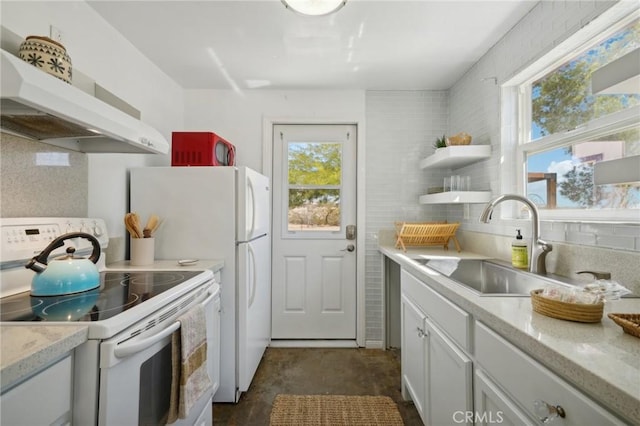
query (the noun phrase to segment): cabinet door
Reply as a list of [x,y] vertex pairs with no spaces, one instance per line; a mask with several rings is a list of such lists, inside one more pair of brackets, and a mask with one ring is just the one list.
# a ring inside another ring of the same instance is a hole
[[402,331],[401,352],[402,388],[403,399],[411,399],[424,422],[426,423],[424,415],[425,396],[426,388],[425,378],[426,374],[426,342],[424,330],[424,326],[425,316],[419,308],[410,301],[404,294],[401,298],[401,327]]
[[472,381],[472,361],[441,331],[430,320],[425,319],[428,344],[427,397],[427,424],[434,425],[463,424],[473,424],[473,419],[467,415],[473,412]]
[[0,397],[0,425],[28,425],[32,426],[45,425],[66,425],[70,424],[72,409],[72,355],[67,355],[66,357],[6,392]]
[[484,373],[481,369],[476,369],[474,381],[474,397],[475,407],[474,418],[476,426],[484,426],[498,423],[505,426],[533,426],[536,424],[524,414],[507,395],[504,394]]

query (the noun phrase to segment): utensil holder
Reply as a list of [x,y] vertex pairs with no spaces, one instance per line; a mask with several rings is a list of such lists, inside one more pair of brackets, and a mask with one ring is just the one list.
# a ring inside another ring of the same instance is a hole
[[131,238],[130,251],[130,265],[135,266],[144,266],[154,264],[155,238]]

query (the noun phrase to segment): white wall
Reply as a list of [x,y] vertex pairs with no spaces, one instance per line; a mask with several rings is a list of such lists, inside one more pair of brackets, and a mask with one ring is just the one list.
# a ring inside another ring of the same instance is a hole
[[262,172],[263,118],[292,119],[327,120],[342,119],[364,121],[364,91],[358,90],[349,91],[309,90],[286,91],[270,90],[238,93],[232,90],[187,90],[185,94],[185,117],[183,131],[211,131],[228,140],[236,146],[236,156],[238,165],[246,166]]
[[[141,111],[142,120],[155,127],[169,140],[171,131],[182,127],[183,117],[183,91],[176,83],[163,73],[145,57],[129,42],[83,1],[4,1],[0,3],[0,22],[3,27],[23,38],[29,35],[40,35],[49,36],[49,26],[54,25],[63,32],[63,43],[71,57],[74,70],[80,71],[114,94]],[[169,163],[169,157],[162,156],[131,154],[88,154],[88,206],[82,206],[89,216],[101,217],[106,220],[110,236],[116,238],[113,243],[120,244],[125,235],[123,217],[127,210],[127,171],[129,167]]]

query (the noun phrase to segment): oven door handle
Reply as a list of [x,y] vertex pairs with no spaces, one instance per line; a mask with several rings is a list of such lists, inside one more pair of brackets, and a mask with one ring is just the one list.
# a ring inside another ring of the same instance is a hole
[[125,358],[142,351],[163,339],[179,329],[181,324],[180,321],[176,321],[171,325],[160,332],[154,335],[137,342],[122,345],[115,348],[113,353],[116,358]]
[[[181,324],[180,321],[175,321],[174,323],[155,335],[151,336],[140,341],[121,345],[114,349],[114,356],[117,358],[125,358],[134,354],[142,351],[168,336],[179,329]],[[217,294],[217,292],[212,292],[201,304],[204,308]]]

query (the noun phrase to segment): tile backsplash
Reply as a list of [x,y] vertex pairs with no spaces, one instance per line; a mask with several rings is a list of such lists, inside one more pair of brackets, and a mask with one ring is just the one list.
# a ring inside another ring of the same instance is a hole
[[88,160],[86,154],[67,150],[2,132],[0,136],[0,217],[58,217],[62,216],[77,217],[87,216],[88,206]]

